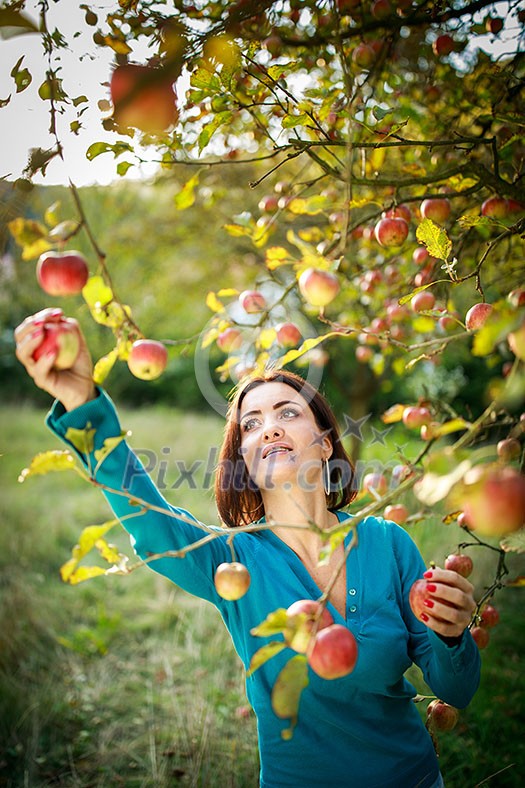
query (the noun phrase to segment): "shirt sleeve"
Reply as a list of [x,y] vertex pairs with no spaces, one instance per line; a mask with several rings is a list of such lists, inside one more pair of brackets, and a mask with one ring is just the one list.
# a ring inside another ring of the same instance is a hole
[[[47,426],[77,455],[95,483],[100,486],[114,513],[131,536],[131,543],[140,558],[145,559],[153,555],[184,550],[184,557],[169,556],[153,560],[147,565],[191,593],[217,604],[219,600],[213,581],[215,569],[222,561],[231,561],[231,552],[226,542],[227,535],[219,528],[204,525],[186,510],[172,506],[160,493],[137,456],[124,439],[102,459],[96,456],[108,438],[115,438],[123,434],[113,403],[107,393],[99,389],[97,398],[67,413],[60,402],[55,402],[46,419]],[[74,446],[66,435],[70,428],[81,430],[88,428],[95,431],[93,450],[88,456]],[[192,550],[187,548],[200,542],[199,546]]]
[[459,643],[451,646],[416,618],[409,606],[409,593],[413,582],[422,577],[426,567],[417,547],[406,531],[401,528],[397,532],[397,540],[396,549],[401,578],[403,617],[409,633],[409,656],[421,669],[426,682],[433,692],[443,701],[458,708],[465,708],[471,701],[479,685],[481,660],[478,649],[468,629],[464,631]]

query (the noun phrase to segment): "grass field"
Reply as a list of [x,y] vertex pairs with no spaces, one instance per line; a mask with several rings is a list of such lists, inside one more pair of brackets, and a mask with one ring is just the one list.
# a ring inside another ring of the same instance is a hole
[[[18,474],[36,452],[59,446],[43,425],[42,413],[22,405],[4,407],[1,417],[0,642],[0,786],[37,788],[61,786],[74,788],[192,786],[249,788],[257,785],[258,765],[255,722],[244,697],[242,669],[218,614],[211,606],[183,593],[145,568],[127,577],[97,578],[75,588],[64,585],[57,574],[84,526],[107,521],[110,512],[100,495],[72,474],[53,474],[16,484]],[[494,788],[519,788],[525,781],[523,657],[525,641],[522,610],[524,590],[506,589],[496,597],[502,620],[483,656],[483,684],[455,730],[440,736],[441,762],[447,788],[485,785]],[[206,475],[211,456],[208,449],[221,443],[222,422],[214,417],[147,408],[122,413],[122,425],[133,430],[132,445],[156,451],[159,461],[151,473],[167,487],[167,497],[209,523],[215,521],[213,502]],[[456,526],[439,526],[424,518],[410,528],[426,560],[440,561],[463,538]],[[477,565],[473,580],[480,591],[490,578],[493,557],[472,551]],[[191,490],[174,461],[184,461],[186,470],[199,462],[198,489]],[[393,446],[371,446],[369,454],[385,462],[392,458]],[[124,532],[110,537],[129,553]],[[520,573],[518,556],[509,560],[511,575]],[[424,690],[415,670],[410,677]]]

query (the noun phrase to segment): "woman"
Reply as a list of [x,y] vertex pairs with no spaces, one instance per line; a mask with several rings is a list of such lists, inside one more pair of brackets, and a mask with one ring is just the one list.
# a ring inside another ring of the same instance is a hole
[[[278,673],[294,653],[287,647],[246,678],[247,694],[257,716],[261,770],[260,785],[266,787],[438,788],[442,783],[434,748],[412,700],[415,690],[402,676],[414,661],[437,697],[457,707],[467,706],[479,682],[479,654],[467,628],[475,606],[472,584],[456,573],[437,568],[428,572],[414,543],[403,528],[381,518],[369,517],[357,525],[358,540],[330,592],[327,608],[336,622],[349,628],[358,642],[358,660],[352,674],[328,681],[309,670],[309,682],[301,696],[298,719],[291,741],[281,735],[290,722],[279,719],[271,708],[271,691]],[[325,567],[317,563],[323,541],[320,534],[349,517],[339,510],[353,498],[351,466],[342,448],[333,416],[322,397],[297,376],[282,371],[250,380],[239,388],[229,411],[216,488],[218,510],[228,527],[264,520],[271,528],[236,533],[233,543],[236,559],[248,568],[252,580],[248,592],[238,601],[224,601],[215,590],[214,576],[217,565],[233,560],[229,541],[234,531],[205,527],[185,511],[172,507],[164,500],[124,440],[100,464],[72,448],[88,468],[93,468],[110,504],[131,535],[134,548],[142,558],[184,548],[205,536],[211,537],[198,549],[186,550],[184,560],[165,556],[151,561],[151,567],[191,593],[208,600],[218,607],[245,668],[266,639],[250,634],[271,612],[301,599],[320,599],[345,549],[341,544]],[[68,428],[95,428],[95,450],[108,438],[122,434],[116,413],[106,393],[93,385],[90,355],[79,330],[81,349],[73,368],[59,372],[53,368],[54,351],[34,362],[32,355],[43,339],[43,322],[61,319],[61,310],[45,310],[25,320],[16,330],[17,356],[37,385],[57,399],[46,422],[64,441]],[[410,585],[425,573],[428,580],[427,612],[418,621],[408,605]],[[137,516],[137,499],[156,507]]]

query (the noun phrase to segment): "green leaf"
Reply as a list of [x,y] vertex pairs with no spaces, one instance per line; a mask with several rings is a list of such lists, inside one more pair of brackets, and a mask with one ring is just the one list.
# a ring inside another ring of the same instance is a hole
[[29,33],[39,32],[39,29],[29,17],[14,10],[2,9],[0,12],[0,38],[5,40],[17,36]]
[[90,427],[89,423],[85,428],[81,429],[70,427],[66,432],[65,437],[81,454],[86,455],[90,454],[93,450],[94,446],[94,437],[96,429]]
[[301,694],[303,690],[307,687],[309,682],[307,660],[304,655],[296,655],[285,664],[278,676],[272,689],[271,700],[273,712],[281,719],[290,719],[291,725],[289,729],[282,731],[283,738],[290,739],[293,734],[293,729],[296,724]]
[[403,305],[407,303],[418,293],[423,291],[437,283],[435,282],[431,282],[420,286],[416,288],[408,294],[402,297],[398,301],[398,305]]
[[28,477],[38,475],[44,475],[50,472],[55,472],[69,470],[74,470],[76,467],[76,461],[70,451],[66,450],[52,450],[37,454],[31,461],[30,465],[26,468],[22,470],[18,478],[19,483],[24,482]]
[[282,123],[283,128],[293,128],[297,126],[304,126],[311,122],[311,118],[305,113],[302,113],[298,115],[287,115],[283,118]]
[[269,614],[265,620],[249,631],[252,635],[261,637],[270,636],[284,632],[288,619],[286,609],[280,608]]
[[27,68],[21,69],[20,68],[25,55],[22,55],[13,68],[10,73],[14,80],[17,88],[16,92],[19,93],[26,89],[31,83],[32,77]]
[[219,78],[207,69],[203,68],[199,68],[192,73],[190,80],[190,86],[200,90],[207,91],[208,95],[214,94],[219,92],[221,87]]
[[206,124],[200,133],[198,140],[199,152],[201,152],[209,143],[213,135],[219,127],[227,123],[232,119],[233,115],[232,111],[224,111],[216,114],[209,123]]
[[300,215],[304,214],[309,215],[315,215],[321,213],[330,205],[327,197],[322,195],[315,195],[308,198],[293,198],[287,205],[287,209],[292,213]]
[[447,260],[450,254],[452,248],[452,244],[445,230],[435,223],[430,219],[423,219],[416,229],[416,234],[417,240],[425,245],[430,255],[438,259]]
[[375,106],[372,111],[375,118],[380,121],[384,119],[385,117],[393,112],[393,109],[388,108],[384,109],[379,106]]
[[127,161],[124,161],[117,164],[116,171],[119,176],[125,176],[128,170],[133,166],[135,166],[131,163]]
[[112,152],[115,158],[125,152],[129,152],[133,153],[134,151],[133,147],[128,143],[123,141],[119,141],[113,144],[105,142],[96,142],[91,144],[86,152],[86,158],[91,161],[98,156],[107,152]]
[[179,210],[184,210],[192,206],[195,201],[195,189],[199,183],[199,174],[197,173],[186,182],[180,192],[175,196],[174,201],[175,207]]
[[[514,552],[520,554],[525,553],[525,528],[522,528],[517,531],[507,535],[500,543],[500,547],[506,552]],[[515,581],[513,582],[508,582],[504,585],[508,586],[511,585],[512,587],[519,584]],[[520,579],[519,585],[525,585],[525,578],[521,577]]]
[[119,436],[110,437],[105,439],[102,447],[94,452],[94,456],[98,464],[102,463],[111,452],[130,434],[129,431],[122,431]]
[[259,648],[252,656],[247,674],[247,677],[251,676],[257,669],[274,656],[282,651],[286,646],[285,641],[273,641]]

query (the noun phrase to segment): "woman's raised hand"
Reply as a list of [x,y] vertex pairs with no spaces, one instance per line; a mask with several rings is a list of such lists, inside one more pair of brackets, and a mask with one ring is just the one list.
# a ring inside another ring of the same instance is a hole
[[468,580],[454,571],[442,569],[437,567],[424,573],[424,579],[426,587],[421,593],[424,597],[423,606],[424,613],[421,617],[428,627],[444,637],[459,637],[468,625],[477,606],[473,596],[474,587]]
[[[58,308],[46,308],[35,314],[28,317],[15,329],[16,355],[38,387],[61,401],[66,410],[72,410],[97,396],[92,376],[93,369],[91,357],[85,340],[76,320],[64,317],[62,310]],[[63,322],[65,320],[76,331],[79,341],[79,352],[72,366],[67,369],[57,370],[54,365],[57,354],[56,349],[42,355],[35,361],[33,355],[44,339],[44,325]]]

